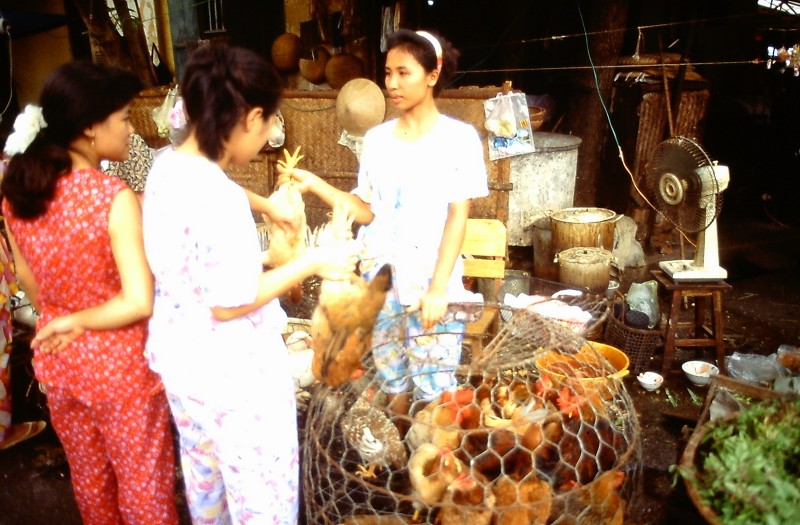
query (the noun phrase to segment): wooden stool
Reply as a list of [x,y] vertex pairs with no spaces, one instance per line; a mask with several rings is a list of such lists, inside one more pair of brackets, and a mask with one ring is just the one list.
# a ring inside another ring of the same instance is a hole
[[[721,373],[725,374],[724,329],[723,304],[723,292],[730,290],[732,286],[725,281],[703,282],[675,282],[671,277],[660,270],[653,270],[652,274],[665,289],[671,292],[671,305],[665,333],[664,355],[661,374],[665,376],[671,370],[674,351],[675,347],[700,347],[715,346],[717,365]],[[679,316],[683,297],[695,298],[694,321],[679,322]],[[683,338],[677,337],[679,327],[689,325],[695,337]],[[707,301],[710,297],[713,310],[710,328],[705,323],[705,316]]]

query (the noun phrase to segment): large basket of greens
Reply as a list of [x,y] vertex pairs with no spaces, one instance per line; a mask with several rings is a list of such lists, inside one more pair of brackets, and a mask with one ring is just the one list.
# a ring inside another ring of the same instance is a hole
[[753,404],[737,413],[705,423],[692,435],[682,456],[679,472],[685,481],[689,496],[703,517],[712,525],[771,525],[800,523],[800,400],[791,401],[771,399]]

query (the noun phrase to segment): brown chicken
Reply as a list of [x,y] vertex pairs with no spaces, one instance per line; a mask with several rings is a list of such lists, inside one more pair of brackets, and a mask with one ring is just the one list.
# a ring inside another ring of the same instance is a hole
[[477,426],[479,419],[479,409],[473,403],[474,391],[470,388],[453,392],[447,391],[443,392],[440,397],[432,401],[424,408],[415,414],[413,422],[406,437],[409,446],[412,451],[423,443],[431,443],[439,447],[446,447],[450,449],[457,449],[461,443],[462,429]]
[[422,507],[420,503],[430,506],[440,502],[450,484],[462,473],[466,472],[468,468],[465,464],[455,457],[451,450],[438,447],[430,443],[423,443],[412,453],[408,463],[409,475],[413,495],[421,501],[413,503],[416,508],[415,519]]
[[484,409],[484,422],[486,426],[466,432],[461,448],[457,452],[462,460],[490,479],[494,479],[500,475],[514,472],[518,473],[520,479],[533,468],[534,452],[543,441],[544,425],[560,415],[539,407],[540,401],[532,397],[525,405],[517,406],[510,418],[499,417],[484,399],[481,403]]
[[563,504],[555,505],[551,511],[551,517],[562,516],[560,523],[567,525],[623,525],[626,502],[620,495],[618,491],[625,479],[625,474],[618,470],[609,470],[601,474],[592,482],[585,486],[571,489],[563,500]]
[[[308,229],[306,220],[305,207],[302,194],[296,187],[294,183],[289,182],[278,187],[267,199],[273,202],[278,202],[281,209],[288,209],[292,210],[297,228],[289,231],[271,221],[265,213],[262,217],[267,224],[267,232],[269,243],[265,266],[278,267],[298,258],[306,251],[308,239]],[[303,156],[299,154],[300,146],[291,155],[284,149],[284,159],[277,162],[288,169],[294,168]]]
[[516,476],[502,475],[493,483],[493,492],[496,498],[495,505],[496,514],[495,525],[546,525],[552,506],[552,493],[549,483],[532,474],[519,480]]
[[575,417],[568,417],[562,413],[558,420],[549,419],[543,427],[543,443],[535,452],[537,469],[550,477],[552,485],[556,490],[565,490],[577,485],[584,485],[594,480],[598,473],[610,469],[618,457],[618,451],[622,446],[620,433],[608,419],[599,417],[591,425]]
[[[384,265],[370,283],[354,273],[346,280],[321,280],[318,303],[312,316],[311,325],[312,346],[315,351],[311,369],[316,378],[332,387],[338,387],[363,371],[361,360],[365,353],[371,349],[373,328],[378,314],[383,306],[386,296],[392,285],[392,273],[390,265]],[[352,220],[343,208],[335,207],[330,221],[313,234],[316,246],[343,246],[352,240]]]
[[506,428],[481,428],[466,432],[461,448],[456,451],[457,456],[466,464],[471,465],[472,469],[490,479],[494,479],[505,471],[522,469],[526,463],[530,466],[532,459],[529,451],[519,446],[520,437],[512,431]]
[[441,525],[489,525],[492,519],[496,498],[485,477],[476,472],[464,472],[449,484],[442,500],[441,507],[437,520]]
[[404,444],[396,427],[381,409],[373,405],[375,391],[373,387],[367,387],[361,394],[342,418],[341,423],[342,432],[348,443],[355,448],[368,468],[359,465],[359,474],[366,477],[375,477],[375,468],[380,467],[390,467],[398,469],[406,465],[408,461],[408,455]]

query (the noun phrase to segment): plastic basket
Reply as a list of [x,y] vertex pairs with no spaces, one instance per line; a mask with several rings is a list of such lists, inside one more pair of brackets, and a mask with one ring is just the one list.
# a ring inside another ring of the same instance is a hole
[[629,356],[631,363],[631,369],[634,374],[646,371],[650,359],[661,340],[661,331],[657,329],[651,330],[634,328],[625,324],[623,320],[627,306],[624,296],[616,291],[614,299],[614,306],[621,303],[620,315],[615,315],[616,308],[612,308],[612,313],[607,318],[605,330],[605,342],[622,350]]

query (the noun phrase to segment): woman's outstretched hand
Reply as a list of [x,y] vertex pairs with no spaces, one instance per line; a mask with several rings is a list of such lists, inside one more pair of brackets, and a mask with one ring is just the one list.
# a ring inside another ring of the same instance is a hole
[[276,187],[279,187],[285,184],[291,183],[295,184],[297,189],[302,193],[309,191],[313,184],[320,180],[318,176],[311,172],[300,168],[287,168],[279,166],[277,167],[278,177],[276,181]]

